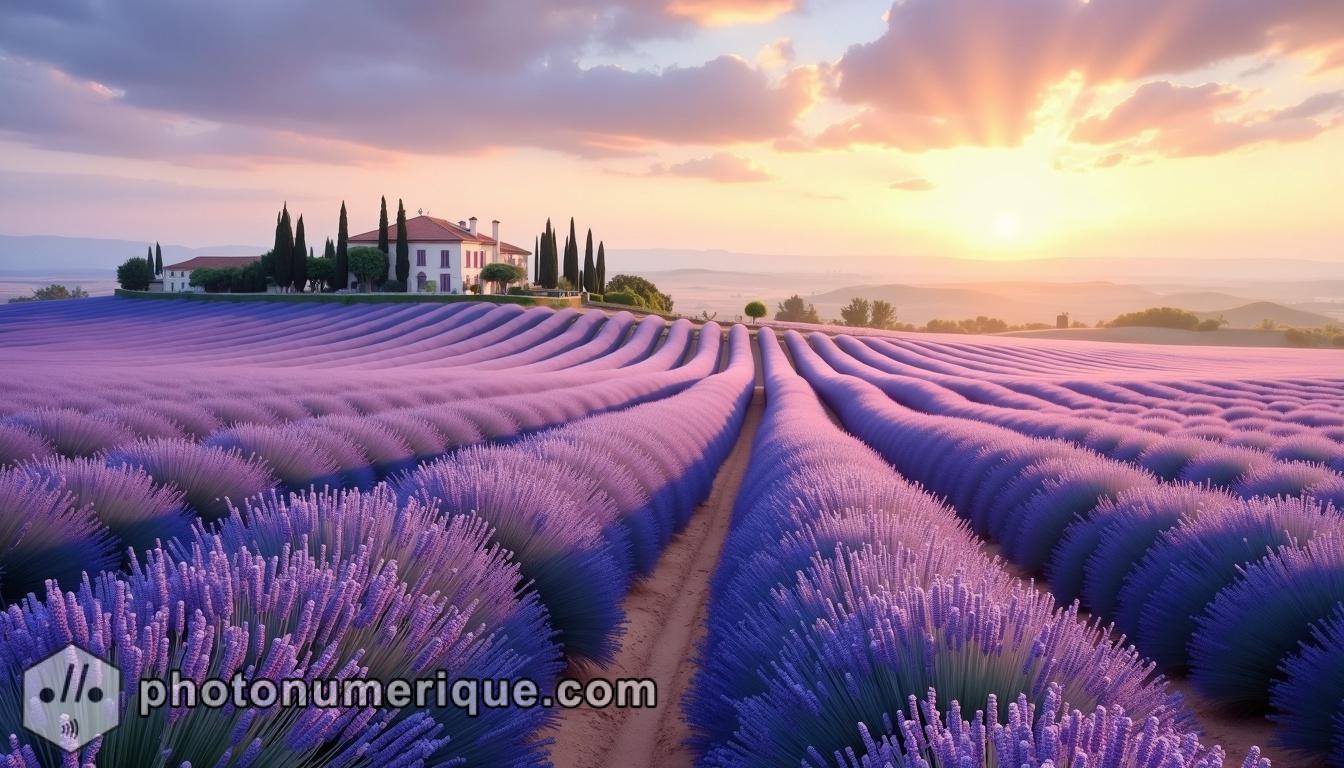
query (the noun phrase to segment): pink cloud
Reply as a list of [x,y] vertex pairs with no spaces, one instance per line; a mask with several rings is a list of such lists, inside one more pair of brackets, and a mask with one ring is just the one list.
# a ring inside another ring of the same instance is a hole
[[727,153],[716,153],[708,157],[688,160],[674,165],[658,164],[649,169],[648,176],[678,176],[699,178],[721,183],[742,183],[766,181],[773,178],[768,172],[745,158]]
[[351,142],[305,135],[299,132],[191,120],[178,115],[130,106],[115,92],[99,83],[75,79],[43,65],[0,57],[0,102],[7,106],[0,114],[0,134],[46,149],[168,160],[201,165],[273,164],[309,161],[369,165],[391,162],[395,154]]
[[1244,115],[1232,111],[1247,102],[1247,94],[1234,88],[1216,84],[1188,87],[1160,81],[1145,84],[1106,115],[1088,118],[1077,126],[1072,137],[1077,142],[1102,145],[1129,144],[1131,149],[1167,156],[1195,156],[1219,154],[1266,142],[1288,143],[1309,140],[1344,121],[1344,91],[1317,94],[1294,106]]
[[920,151],[952,145],[1015,146],[1034,128],[1034,115],[1048,89],[1073,75],[1089,85],[1184,72],[1236,56],[1273,51],[1279,55],[1319,49],[1344,41],[1344,17],[1336,0],[1218,3],[1199,0],[1019,0],[1010,3],[979,0],[906,0],[891,7],[886,32],[876,41],[851,47],[836,67],[840,77],[833,93],[842,101],[865,108],[859,117],[842,122],[823,135],[821,144],[869,143]]
[[[54,127],[22,115],[0,115],[0,129],[29,144],[119,155],[138,154],[140,145],[162,131],[143,129],[159,120],[218,124],[218,137],[197,142],[206,153],[211,143],[281,145],[303,138],[353,149],[459,154],[499,147],[543,147],[586,156],[646,153],[657,143],[721,144],[771,140],[794,131],[794,121],[817,100],[817,72],[809,66],[775,73],[727,55],[695,65],[634,70],[611,66],[581,67],[577,62],[588,51],[627,47],[651,39],[685,36],[715,7],[757,14],[790,11],[798,3],[775,0],[731,0],[728,4],[687,1],[678,13],[664,0],[471,0],[446,4],[363,3],[356,0],[292,0],[265,14],[238,3],[185,4],[171,0],[128,0],[114,4],[74,0],[67,3],[0,5],[0,48],[13,58],[68,75],[73,82],[104,84],[115,97],[101,104],[82,97],[68,103],[68,90],[44,81],[26,87],[26,104],[60,123]],[[104,142],[98,127],[109,111],[127,135]],[[321,41],[296,49],[295,40]]]
[[673,16],[692,19],[698,24],[706,26],[722,26],[731,24],[754,23],[765,23],[796,9],[797,5],[796,0],[672,0],[663,6],[667,13]]
[[926,192],[934,190],[936,187],[932,182],[926,179],[917,177],[911,177],[891,184],[890,188],[894,190],[916,192]]

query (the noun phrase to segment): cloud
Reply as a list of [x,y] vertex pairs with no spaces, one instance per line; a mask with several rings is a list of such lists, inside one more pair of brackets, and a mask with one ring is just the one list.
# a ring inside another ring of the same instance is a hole
[[779,70],[786,69],[792,66],[796,58],[796,54],[793,42],[790,38],[780,38],[762,48],[756,57],[756,64],[766,70]]
[[1094,164],[1094,168],[1102,169],[1116,167],[1124,163],[1126,159],[1125,154],[1116,152],[1106,155],[1097,160]]
[[1182,86],[1163,81],[1145,84],[1105,115],[1089,117],[1075,128],[1072,138],[1078,142],[1101,145],[1128,144],[1131,151],[1144,151],[1163,156],[1202,156],[1219,154],[1266,142],[1295,142],[1309,140],[1344,121],[1344,91],[1317,94],[1294,106],[1245,114],[1244,106],[1250,96],[1246,92],[1224,85]]
[[657,164],[649,169],[648,176],[680,176],[705,179],[720,183],[741,183],[768,181],[773,177],[766,171],[745,158],[727,153],[716,153],[705,158],[693,159],[673,165]]
[[1056,85],[1075,77],[1083,88],[1190,71],[1236,56],[1268,52],[1283,54],[1315,50],[1344,41],[1344,14],[1339,13],[1338,0],[1289,0],[1282,2],[1211,3],[1205,0],[1021,0],[1008,3],[979,0],[907,0],[892,5],[885,33],[875,41],[851,47],[836,66],[839,78],[833,95],[861,109],[859,116],[839,123],[822,135],[819,145],[878,144],[919,152],[953,145],[1016,146],[1033,130],[1044,96]]
[[[38,146],[80,146],[85,151],[138,155],[139,140],[111,140],[102,151],[97,125],[109,121],[113,133],[139,134],[163,121],[219,125],[216,141],[224,145],[283,144],[301,137],[392,152],[471,153],[498,146],[541,147],[584,155],[645,153],[655,143],[723,143],[770,140],[794,131],[794,121],[815,102],[819,88],[813,67],[772,73],[728,55],[698,64],[635,71],[611,66],[582,67],[577,63],[586,51],[630,46],[650,39],[683,36],[708,19],[693,11],[711,6],[761,13],[780,4],[746,0],[685,6],[679,14],[658,0],[465,0],[449,4],[366,3],[355,0],[295,0],[261,13],[250,3],[183,4],[174,0],[129,0],[123,2],[15,0],[0,7],[0,51],[42,74],[25,87],[25,102],[43,114],[65,113],[53,134],[35,120],[10,116],[3,127],[13,136]],[[103,92],[101,100],[83,96],[69,103],[70,90],[53,81],[60,78]]]
[[46,203],[67,207],[93,205],[110,201],[124,202],[130,199],[154,204],[179,203],[185,200],[203,204],[250,203],[260,198],[283,198],[279,190],[261,187],[207,187],[162,180],[131,178],[110,175],[71,173],[40,173],[0,170],[0,199],[9,204],[17,204],[25,200],[39,199]]
[[1182,86],[1163,81],[1143,84],[1127,99],[1103,117],[1091,117],[1081,122],[1073,131],[1072,138],[1076,141],[1094,144],[1113,143],[1136,137],[1143,132],[1195,121],[1200,122],[1206,120],[1210,114],[1239,105],[1244,101],[1244,94],[1236,89],[1212,83],[1194,87]]
[[688,18],[703,26],[722,26],[748,23],[757,24],[767,22],[796,9],[798,4],[795,0],[672,0],[665,5],[666,10],[671,16]]
[[894,190],[917,192],[925,192],[934,190],[936,188],[934,184],[927,179],[916,177],[911,177],[891,184],[890,188]]
[[0,135],[46,149],[177,161],[202,165],[266,164],[305,161],[368,165],[388,162],[393,155],[366,146],[338,140],[309,136],[293,131],[213,123],[164,112],[130,107],[113,91],[98,83],[77,80],[43,65],[0,57],[0,100],[7,108],[0,111]]

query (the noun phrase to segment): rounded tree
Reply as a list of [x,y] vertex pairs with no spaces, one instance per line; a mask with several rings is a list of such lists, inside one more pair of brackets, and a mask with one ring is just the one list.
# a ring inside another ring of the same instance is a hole
[[350,248],[347,254],[350,271],[363,283],[365,292],[371,290],[371,286],[381,278],[386,278],[388,267],[388,260],[387,255],[377,248],[364,246],[360,247]]
[[746,305],[744,310],[746,315],[752,319],[753,326],[758,319],[765,317],[769,313],[765,304],[759,301],[752,301]]
[[482,281],[494,284],[498,293],[504,293],[510,284],[523,281],[525,277],[523,270],[511,264],[503,263],[490,263],[481,268],[480,277]]
[[117,281],[122,289],[143,291],[148,289],[150,283],[154,278],[153,268],[148,260],[142,257],[132,257],[117,268]]

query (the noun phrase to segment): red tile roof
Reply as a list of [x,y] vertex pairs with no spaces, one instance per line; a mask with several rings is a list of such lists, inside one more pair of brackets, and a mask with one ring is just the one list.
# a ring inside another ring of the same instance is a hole
[[[407,243],[426,242],[460,242],[484,245],[494,245],[496,241],[491,237],[479,231],[473,236],[470,231],[444,219],[423,215],[407,218]],[[374,230],[348,238],[350,243],[378,243],[378,231]],[[501,253],[512,254],[530,255],[530,252],[503,241],[500,245]],[[388,230],[389,244],[394,244],[397,238],[397,225],[390,224]]]
[[260,256],[238,256],[234,257],[214,256],[204,256],[193,258],[187,261],[163,266],[165,270],[188,271],[204,268],[214,269],[235,268],[241,268],[260,259]]

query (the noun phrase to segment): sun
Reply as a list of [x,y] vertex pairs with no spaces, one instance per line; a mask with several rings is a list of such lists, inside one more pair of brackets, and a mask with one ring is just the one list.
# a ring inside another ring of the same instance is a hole
[[1013,213],[1004,212],[997,215],[992,223],[992,231],[995,238],[999,241],[1005,243],[1013,243],[1019,240],[1022,233],[1020,217]]

